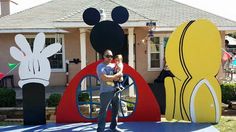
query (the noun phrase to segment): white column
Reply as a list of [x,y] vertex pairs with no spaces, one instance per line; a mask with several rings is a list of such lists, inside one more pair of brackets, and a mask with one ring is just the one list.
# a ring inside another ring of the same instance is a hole
[[[128,45],[129,49],[128,47],[129,51],[128,58],[128,62],[129,66],[132,66],[130,67],[135,68],[134,65],[134,28],[128,28]],[[131,87],[130,85],[129,92],[129,96],[134,97],[135,95],[134,85],[132,85]],[[133,82],[130,78],[129,80],[129,84]]]
[[[86,29],[82,28],[80,28],[80,49],[81,63],[80,62],[81,66],[81,70],[86,67]],[[85,78],[83,82],[81,82],[81,90],[86,90],[86,80]]]
[[86,29],[82,28],[80,30],[80,51],[81,55],[80,53],[81,59],[81,70],[86,67]]
[[130,65],[133,69],[134,67],[134,28],[128,28],[128,48],[129,46],[128,50],[129,49],[128,61],[129,67]]

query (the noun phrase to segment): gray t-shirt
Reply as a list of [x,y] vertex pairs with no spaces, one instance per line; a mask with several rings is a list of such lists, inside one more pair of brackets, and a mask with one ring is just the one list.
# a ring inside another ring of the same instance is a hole
[[106,64],[102,62],[103,63],[101,63],[98,65],[96,70],[98,78],[100,81],[100,94],[104,92],[107,92],[114,91],[114,87],[109,85],[107,85],[105,81],[102,81],[101,76],[102,74],[109,75],[113,75],[114,67],[115,65],[111,63],[110,64]]

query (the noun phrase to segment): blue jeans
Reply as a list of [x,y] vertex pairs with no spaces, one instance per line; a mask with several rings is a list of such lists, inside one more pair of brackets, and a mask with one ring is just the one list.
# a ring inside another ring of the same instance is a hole
[[118,116],[119,104],[119,99],[120,101],[119,95],[117,92],[115,95],[113,91],[110,92],[105,92],[100,94],[100,104],[101,102],[100,111],[98,117],[98,125],[97,132],[104,132],[106,120],[106,116],[108,107],[111,102],[112,105],[112,117],[110,127],[110,129],[115,129],[117,125]]

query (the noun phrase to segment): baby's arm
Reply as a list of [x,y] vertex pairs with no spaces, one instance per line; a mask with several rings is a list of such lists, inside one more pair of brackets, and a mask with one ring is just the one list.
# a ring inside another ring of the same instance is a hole
[[118,67],[118,73],[120,73],[122,75],[119,79],[120,82],[123,81],[123,63],[122,62],[117,65]]
[[118,72],[123,73],[123,63],[122,62],[117,65],[118,69]]

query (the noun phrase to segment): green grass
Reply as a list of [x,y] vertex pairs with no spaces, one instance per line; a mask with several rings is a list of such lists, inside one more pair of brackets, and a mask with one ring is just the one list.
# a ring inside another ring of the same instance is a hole
[[[221,116],[220,122],[218,124],[212,125],[219,130],[221,132],[236,132],[236,116]],[[164,118],[161,118],[161,121],[164,122],[189,122],[187,121],[181,121],[183,120],[179,121],[176,120],[168,121]]]
[[23,122],[7,122],[1,121],[0,124],[0,126],[4,126],[13,125],[23,125]]
[[214,125],[220,132],[236,132],[236,116],[221,116],[220,122],[218,124]]

